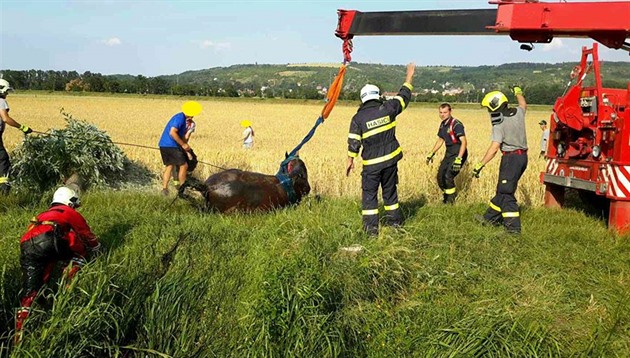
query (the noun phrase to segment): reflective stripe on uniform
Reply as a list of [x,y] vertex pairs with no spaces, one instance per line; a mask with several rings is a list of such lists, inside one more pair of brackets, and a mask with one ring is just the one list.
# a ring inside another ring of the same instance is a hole
[[0,177],[0,184],[8,183],[9,181],[8,177]]
[[348,151],[348,156],[354,158],[358,156],[358,153],[353,153],[355,152]]
[[412,84],[405,82],[403,85],[403,86],[408,88],[411,91],[413,91],[414,88]]
[[397,125],[395,121],[387,125],[368,131],[363,134],[361,138],[364,139],[377,134],[384,132],[393,128]]
[[445,189],[442,191],[446,194],[450,195],[456,193],[456,188],[451,188],[449,189]]
[[357,134],[351,133],[349,133],[348,136],[349,139],[361,140],[361,136]]
[[496,211],[499,212],[503,211],[501,209],[501,208],[491,202],[489,204],[490,208],[491,208]]
[[369,210],[362,210],[362,215],[378,215],[378,209],[371,209]]
[[384,162],[395,157],[402,152],[401,146],[400,148],[399,146],[396,150],[391,153],[387,155],[367,160],[363,160],[363,165],[372,165]]
[[385,210],[390,211],[395,210],[399,208],[399,203],[395,203],[397,204],[389,205],[385,205],[384,208]]
[[402,109],[403,111],[406,107],[406,105],[403,98],[399,96],[395,96],[394,98],[396,99],[401,103]]
[[520,213],[518,212],[504,212],[503,214],[502,212],[502,217],[506,218],[515,217],[520,217]]

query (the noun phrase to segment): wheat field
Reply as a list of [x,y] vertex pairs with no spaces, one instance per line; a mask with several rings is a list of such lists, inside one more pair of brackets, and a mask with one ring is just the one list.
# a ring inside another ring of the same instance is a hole
[[[200,161],[224,168],[236,168],[271,174],[275,173],[286,152],[294,148],[312,127],[324,103],[298,101],[197,99],[205,110],[196,118],[197,129],[190,142]],[[94,124],[109,134],[113,141],[155,147],[166,123],[187,98],[149,98],[19,93],[8,96],[11,117],[37,131],[64,127],[65,123],[60,113],[61,108],[75,117]],[[397,136],[404,151],[404,158],[399,164],[399,196],[401,201],[426,200],[430,203],[438,203],[442,198],[435,177],[444,148],[437,153],[434,163],[426,165],[425,158],[435,142],[439,121],[437,105],[411,103],[407,110],[398,117]],[[360,163],[349,177],[345,176],[347,145],[347,133],[350,119],[356,111],[358,103],[338,103],[330,116],[300,153],[307,166],[313,194],[328,196],[360,198]],[[484,168],[480,179],[471,178],[472,166],[481,159],[490,143],[491,127],[486,110],[472,106],[454,104],[453,115],[464,123],[469,144],[469,160],[457,180],[460,195],[458,202],[485,202],[493,196],[496,183],[500,154]],[[538,156],[541,133],[538,122],[549,117],[549,108],[530,108],[526,117],[528,122],[529,166],[520,182],[517,197],[520,203],[530,206],[542,206],[544,188],[539,182],[539,176],[546,162]],[[156,174],[161,172],[162,167],[159,150],[120,145],[130,159],[140,161]],[[242,132],[239,122],[245,119],[251,120],[255,133],[255,147],[251,150],[242,150],[240,137]],[[4,134],[5,145],[9,152],[19,144],[23,134],[9,127]],[[219,170],[214,166],[200,164],[195,175],[204,178]],[[159,185],[156,180],[155,187],[157,193]]]

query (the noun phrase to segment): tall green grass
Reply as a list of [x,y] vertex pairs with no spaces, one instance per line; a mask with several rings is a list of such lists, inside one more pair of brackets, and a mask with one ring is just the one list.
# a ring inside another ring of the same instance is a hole
[[108,249],[106,253],[88,264],[71,283],[51,284],[37,303],[20,346],[11,346],[13,318],[20,290],[19,239],[31,217],[46,208],[48,199],[8,197],[0,206],[0,356],[23,357],[289,357],[393,357],[416,356],[454,357],[483,356],[630,356],[630,239],[610,234],[603,222],[574,210],[556,211],[540,208],[524,208],[522,213],[524,229],[522,237],[505,234],[501,228],[478,227],[471,214],[484,211],[484,205],[426,206],[423,201],[401,203],[407,219],[403,229],[384,228],[378,238],[369,238],[360,231],[360,203],[346,200],[309,198],[298,207],[267,214],[225,216],[200,212],[190,203],[162,198],[153,193],[124,191],[99,191],[85,194],[81,211]]

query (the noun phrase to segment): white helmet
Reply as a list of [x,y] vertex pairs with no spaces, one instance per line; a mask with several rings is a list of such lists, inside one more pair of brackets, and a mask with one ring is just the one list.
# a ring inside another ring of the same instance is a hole
[[73,190],[67,187],[63,186],[56,190],[53,196],[52,204],[56,203],[65,205],[69,206],[73,208],[78,208],[81,203],[78,194]]
[[364,103],[370,100],[376,100],[380,98],[380,89],[376,86],[371,84],[367,84],[361,89],[360,93],[360,97],[363,104]]
[[4,94],[8,92],[8,91],[12,91],[13,89],[8,81],[4,79],[0,79],[0,94]]

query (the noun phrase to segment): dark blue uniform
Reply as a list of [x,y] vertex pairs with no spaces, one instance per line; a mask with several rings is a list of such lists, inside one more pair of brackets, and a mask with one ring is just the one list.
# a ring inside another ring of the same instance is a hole
[[398,174],[397,163],[403,156],[400,145],[395,136],[396,116],[406,108],[410,100],[413,86],[406,82],[394,98],[384,102],[376,100],[368,101],[361,105],[351,122],[348,139],[348,156],[357,157],[362,146],[361,154],[363,166],[362,175],[362,206],[363,226],[365,231],[371,234],[378,234],[378,189],[381,185],[387,224],[397,226],[402,224],[402,216],[399,206],[397,192]]
[[[444,157],[441,162],[438,170],[437,177],[438,185],[443,192],[443,203],[453,203],[457,195],[455,183],[455,178],[459,172],[454,172],[452,168],[454,160],[458,157],[462,143],[460,137],[465,136],[464,124],[453,116],[441,122],[437,135],[444,140],[446,148]],[[462,157],[462,165],[466,162],[468,155],[467,149]]]

